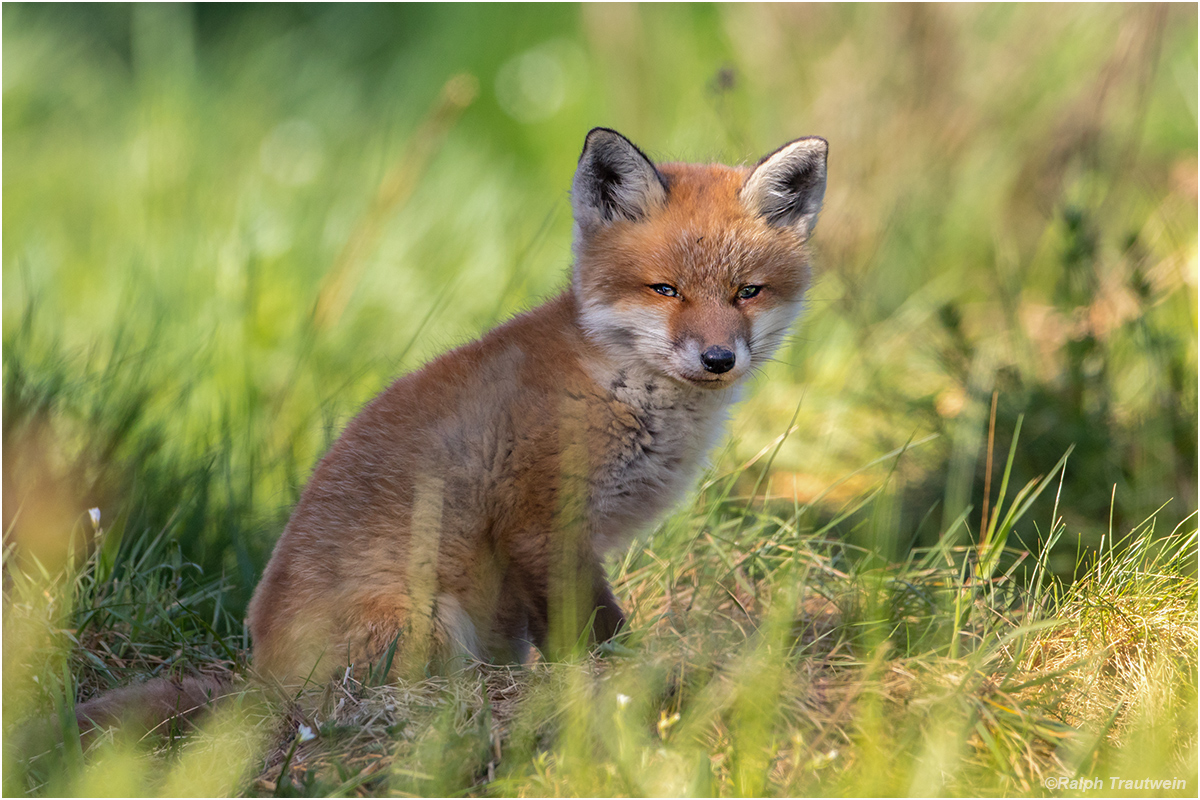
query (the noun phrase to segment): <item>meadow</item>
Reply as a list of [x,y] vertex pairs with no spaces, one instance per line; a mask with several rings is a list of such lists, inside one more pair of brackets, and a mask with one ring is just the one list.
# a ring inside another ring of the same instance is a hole
[[[3,12],[3,787],[5,795],[1049,795],[1196,796],[1197,784],[1197,13],[1194,5],[34,5],[6,3]],[[149,676],[244,674],[249,645],[242,620],[251,591],[310,471],[354,412],[397,376],[563,289],[570,269],[570,181],[586,130],[598,124],[622,131],[655,159],[749,163],[801,134],[830,140],[829,178],[806,314],[776,361],[754,379],[696,495],[608,567],[632,623],[627,638],[560,663],[478,668],[394,685],[348,678],[302,702],[241,690],[197,730],[79,742],[73,703]]]

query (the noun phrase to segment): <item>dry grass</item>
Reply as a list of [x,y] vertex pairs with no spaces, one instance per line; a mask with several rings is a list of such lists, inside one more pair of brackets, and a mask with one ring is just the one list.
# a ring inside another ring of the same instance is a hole
[[[501,795],[844,794],[1041,794],[1047,778],[1088,773],[1140,750],[1127,732],[1145,730],[1147,709],[1171,710],[1169,751],[1161,756],[1178,771],[1194,759],[1195,729],[1180,720],[1196,690],[1195,581],[1178,571],[1195,537],[1160,545],[1133,536],[1120,556],[1100,560],[1090,577],[1063,589],[1044,616],[1030,606],[988,606],[997,586],[955,584],[954,570],[898,572],[907,583],[971,593],[981,615],[960,634],[972,644],[961,658],[947,658],[944,648],[905,653],[900,624],[862,616],[870,594],[896,585],[839,570],[830,554],[808,548],[802,589],[788,589],[783,567],[755,581],[744,577],[753,554],[713,546],[692,548],[689,563],[667,580],[650,542],[643,566],[625,572],[618,590],[640,600],[630,640],[574,663],[508,668],[476,665],[453,676],[383,687],[364,685],[349,676],[288,706],[262,772],[248,788],[251,793],[301,792]],[[1161,555],[1147,561],[1149,547]]]
[[[1102,552],[1080,580],[1065,586],[1038,569],[1016,582],[1024,553],[1012,553],[1012,567],[985,580],[977,549],[946,548],[890,565],[840,542],[811,536],[809,510],[748,509],[713,482],[705,499],[615,566],[615,587],[634,610],[625,639],[572,661],[508,668],[477,664],[454,674],[384,686],[371,685],[352,674],[295,698],[247,689],[194,732],[135,743],[118,736],[98,739],[65,778],[39,772],[34,761],[65,756],[8,753],[9,768],[44,776],[25,790],[77,794],[99,775],[124,769],[121,785],[156,794],[186,784],[198,770],[213,791],[275,796],[310,795],[735,795],[1042,794],[1050,777],[1101,774],[1182,775],[1195,764],[1196,626],[1195,533],[1156,538],[1149,523]],[[157,664],[153,641],[140,653],[134,628],[115,621],[106,635],[88,634],[86,660],[108,662],[108,671]],[[47,642],[62,617],[15,603],[6,612],[6,660],[24,619]],[[228,660],[216,651],[191,661],[208,672],[228,670]]]
[[[1194,575],[1195,533],[1156,541],[1146,535],[1128,537],[1100,555],[1088,574],[1065,590],[1054,615],[1064,624],[1037,637],[1029,646],[1023,665],[1033,674],[1054,677],[1036,690],[1053,696],[1053,708],[1063,721],[1075,727],[1100,731],[1112,745],[1126,745],[1150,727],[1174,726],[1171,716],[1195,705],[1197,665],[1197,587]],[[1179,730],[1183,738],[1172,742],[1172,750],[1195,745],[1194,731]]]

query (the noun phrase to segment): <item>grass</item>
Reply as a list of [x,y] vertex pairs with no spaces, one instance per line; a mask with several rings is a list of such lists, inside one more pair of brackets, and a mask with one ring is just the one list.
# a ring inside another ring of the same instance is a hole
[[[1196,525],[1155,536],[1152,518],[1102,551],[1083,578],[1064,585],[1028,550],[1005,549],[1006,569],[989,571],[988,550],[942,546],[893,564],[818,531],[813,508],[762,508],[730,494],[737,472],[712,480],[695,507],[681,513],[613,568],[617,591],[633,610],[629,638],[572,661],[513,669],[482,665],[445,676],[378,687],[347,677],[303,700],[277,698],[224,707],[202,730],[173,740],[95,742],[86,759],[65,749],[7,751],[6,792],[86,795],[109,771],[140,791],[172,793],[191,771],[205,775],[205,793],[267,795],[671,795],[1073,794],[1045,788],[1049,778],[1169,780],[1173,796],[1196,791]],[[72,706],[71,679],[101,647],[45,648],[65,616],[77,619],[121,604],[98,591],[94,577],[104,558],[101,546],[74,580],[75,613],[38,604],[45,584],[16,582],[6,616],[5,698],[49,697],[16,715]],[[209,640],[171,624],[172,609],[190,602],[142,571],[127,590],[173,641],[188,642],[191,652],[179,659],[212,672],[230,669],[224,654],[234,641]],[[154,663],[154,641],[131,618],[110,621],[108,635],[139,643],[143,665]],[[1060,519],[1047,526],[1051,536],[1063,534]],[[1001,513],[1021,507],[1020,494]]]
[[[539,7],[5,6],[3,142],[4,793],[9,794],[1095,794],[1043,779],[1136,779],[1185,780],[1132,794],[1196,794],[1196,11],[1186,6],[545,6]],[[509,670],[486,667],[391,687],[342,682],[304,703],[242,691],[197,732],[76,746],[69,709],[77,700],[154,675],[245,672],[244,605],[309,471],[352,414],[392,378],[559,289],[569,262],[568,184],[584,131],[596,123],[618,128],[659,159],[750,161],[796,135],[819,132],[831,141],[830,179],[808,312],[794,339],[752,387],[697,498],[609,566],[633,626],[628,640],[569,662]]]

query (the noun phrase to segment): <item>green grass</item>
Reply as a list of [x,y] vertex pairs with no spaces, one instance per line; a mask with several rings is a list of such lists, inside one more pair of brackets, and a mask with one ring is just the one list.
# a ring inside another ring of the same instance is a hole
[[[696,506],[678,514],[614,568],[615,587],[632,609],[630,636],[581,659],[517,669],[481,666],[423,681],[376,687],[348,677],[307,697],[228,703],[196,733],[170,740],[94,742],[86,757],[42,742],[6,746],[7,793],[90,794],[102,785],[170,794],[203,774],[205,793],[293,794],[543,795],[1075,794],[1045,788],[1048,778],[1183,780],[1162,794],[1187,796],[1196,790],[1196,525],[1155,536],[1153,519],[1108,545],[1085,575],[1067,586],[1046,571],[1044,558],[1008,548],[990,569],[987,550],[941,546],[892,564],[821,532],[814,508],[758,508],[729,493],[738,472],[713,478]],[[94,578],[104,560],[102,545],[65,592],[48,595],[36,577],[15,581],[6,615],[5,697],[22,699],[16,710],[6,703],[6,721],[65,709],[69,729],[73,675],[86,674],[97,647],[48,647],[67,620],[121,607],[120,597],[106,598]],[[121,617],[109,622],[108,634],[138,643],[143,662],[154,662],[155,635],[190,644],[178,660],[210,672],[229,669],[223,654],[237,642],[204,637],[209,625],[171,613],[194,600],[140,570],[126,587],[136,604],[158,619],[157,633]],[[1063,534],[1062,521],[1045,528],[1053,538]],[[47,608],[47,596],[74,607]],[[999,504],[998,518],[1022,504]]]
[[[1044,777],[1187,778],[1172,794],[1196,793],[1196,8],[1184,6],[370,6],[4,6],[3,103],[4,790],[8,794],[351,794],[1088,794],[1044,787]],[[156,742],[49,747],[74,701],[155,674],[241,671],[246,657],[245,603],[308,473],[351,415],[391,379],[563,287],[570,258],[567,189],[585,130],[600,123],[621,130],[657,159],[752,161],[792,137],[817,132],[831,141],[829,181],[808,312],[794,339],[750,389],[698,498],[609,565],[632,619],[631,638],[597,657],[515,671],[485,669],[396,688],[340,684],[312,711],[250,697],[209,721],[211,732]]]

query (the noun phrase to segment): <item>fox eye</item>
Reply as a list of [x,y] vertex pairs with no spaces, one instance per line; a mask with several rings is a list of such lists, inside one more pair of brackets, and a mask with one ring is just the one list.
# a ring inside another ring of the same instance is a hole
[[668,284],[663,284],[661,283],[649,285],[649,288],[664,296],[671,297],[678,297],[679,293],[676,288]]
[[752,298],[759,294],[763,287],[759,285],[750,285],[744,286],[737,292],[737,297],[740,299],[747,299]]

